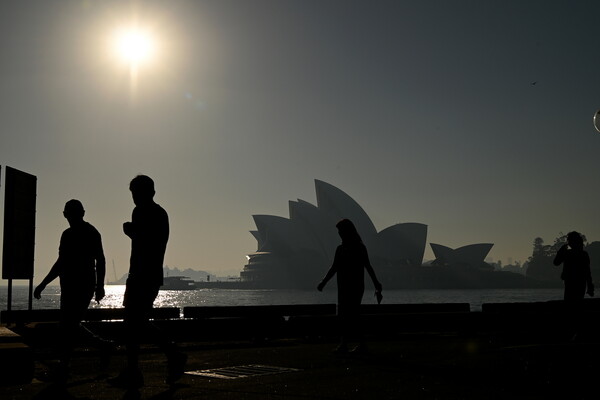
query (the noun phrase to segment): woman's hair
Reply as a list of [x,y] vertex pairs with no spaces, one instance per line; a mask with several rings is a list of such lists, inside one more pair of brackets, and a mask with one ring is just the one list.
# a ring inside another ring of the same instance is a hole
[[582,235],[578,232],[574,231],[567,233],[567,240],[569,244],[576,247],[583,248],[584,241]]
[[336,225],[343,242],[347,242],[362,243],[362,240],[356,229],[356,228],[352,221],[348,219],[341,219]]

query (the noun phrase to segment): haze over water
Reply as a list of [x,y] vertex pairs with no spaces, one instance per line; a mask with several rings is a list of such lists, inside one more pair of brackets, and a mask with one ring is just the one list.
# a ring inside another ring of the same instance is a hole
[[[271,289],[259,290],[203,289],[184,291],[170,290],[160,291],[154,307],[221,306],[271,305],[290,304],[328,304],[337,302],[337,293],[334,287],[323,291]],[[558,288],[550,289],[490,289],[458,290],[454,289],[440,290],[384,290],[383,304],[422,303],[469,303],[472,311],[480,311],[483,303],[514,302],[537,302],[563,299],[563,289]],[[123,294],[125,289],[125,285],[106,285],[106,296],[99,305],[94,302],[90,303],[92,308],[117,308],[122,307]],[[49,286],[44,292],[41,300],[33,300],[33,309],[59,309],[60,291],[58,286]],[[12,309],[28,309],[28,287],[16,286],[13,290],[13,298]],[[0,288],[0,309],[6,309],[7,301],[7,288]],[[376,304],[372,291],[366,289],[362,304]]]

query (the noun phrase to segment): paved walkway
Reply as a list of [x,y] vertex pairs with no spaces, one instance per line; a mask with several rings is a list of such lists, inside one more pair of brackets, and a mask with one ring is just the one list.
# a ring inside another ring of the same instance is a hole
[[181,345],[189,357],[187,371],[210,371],[218,373],[220,369],[244,366],[257,365],[270,367],[251,368],[245,372],[274,372],[275,367],[291,369],[272,373],[228,379],[187,374],[175,385],[170,387],[164,383],[165,357],[152,346],[143,347],[142,364],[146,385],[138,392],[129,392],[109,386],[105,378],[117,374],[124,362],[124,352],[118,352],[104,371],[100,367],[100,353],[80,348],[73,359],[72,375],[65,390],[44,381],[44,375],[56,362],[54,352],[46,346],[34,347],[35,378],[31,383],[0,386],[0,399],[87,399],[91,400],[118,399],[249,399],[344,399],[545,399],[560,396],[571,399],[600,399],[596,384],[600,371],[600,338],[588,337],[572,341],[559,337],[538,337],[421,333],[411,333],[392,337],[371,339],[368,354],[336,356],[331,352],[336,344],[333,339],[280,339],[260,344],[248,342],[186,342]]

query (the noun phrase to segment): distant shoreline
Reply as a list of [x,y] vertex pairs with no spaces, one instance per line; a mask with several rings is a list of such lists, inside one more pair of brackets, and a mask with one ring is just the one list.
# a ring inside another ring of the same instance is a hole
[[[519,282],[452,282],[446,282],[440,281],[433,283],[426,284],[422,282],[404,282],[404,284],[397,282],[384,284],[384,290],[466,290],[505,289],[555,289],[564,287],[562,282],[543,282],[524,279]],[[292,287],[281,285],[251,282],[231,281],[218,281],[212,282],[200,281],[195,281],[195,289],[221,289],[244,290],[311,290],[317,287]],[[113,282],[105,284],[112,286],[123,286],[123,283]],[[372,289],[370,283],[366,282],[365,287],[366,291]],[[332,286],[335,286],[335,282],[332,282]]]

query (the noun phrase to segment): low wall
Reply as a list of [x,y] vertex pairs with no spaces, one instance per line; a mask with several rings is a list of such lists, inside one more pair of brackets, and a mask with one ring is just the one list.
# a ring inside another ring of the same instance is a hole
[[[364,304],[361,309],[362,326],[366,334],[374,336],[392,336],[405,333],[448,332],[463,334],[478,334],[482,333],[546,335],[566,331],[576,325],[595,332],[600,332],[600,299],[585,299],[576,318],[583,323],[574,321],[573,313],[565,309],[562,300],[536,303],[485,303],[480,311],[473,312],[467,303],[413,304]],[[152,315],[153,323],[167,330],[176,340],[185,341],[220,340],[259,340],[284,337],[316,338],[334,336],[339,333],[335,304],[310,304],[306,305],[240,306],[209,307],[155,308]],[[2,311],[0,315],[4,324],[14,325],[16,332],[26,332],[42,341],[51,341],[58,329],[59,310],[14,310],[10,312]],[[123,322],[124,308],[112,309],[89,309],[84,324],[90,329],[104,336],[118,340],[123,337],[125,328]],[[35,330],[25,328],[35,326]]]

